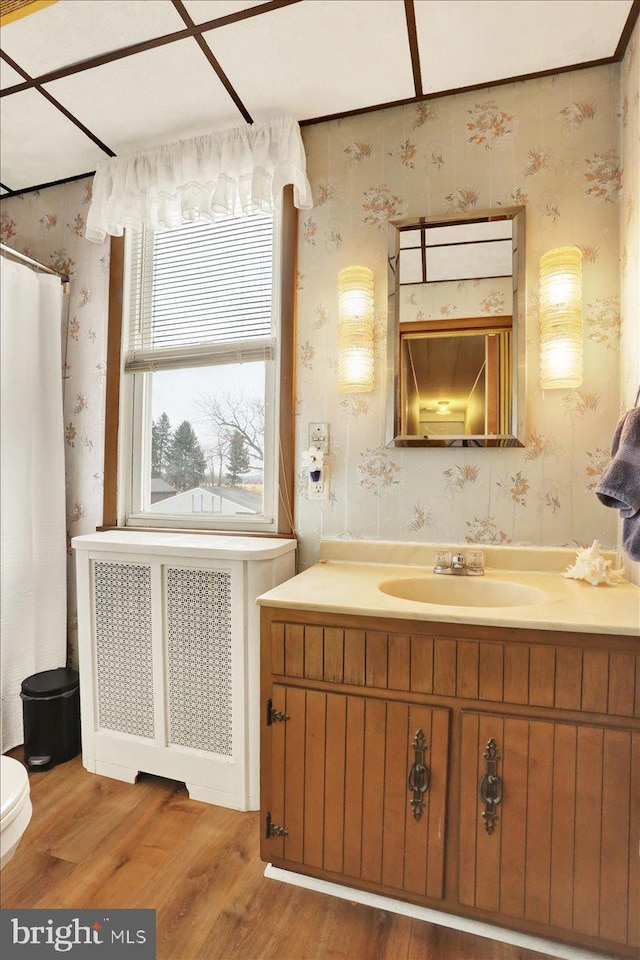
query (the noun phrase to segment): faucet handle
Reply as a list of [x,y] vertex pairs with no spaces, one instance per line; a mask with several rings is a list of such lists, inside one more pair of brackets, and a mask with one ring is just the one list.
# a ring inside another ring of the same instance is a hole
[[449,573],[451,569],[452,560],[450,551],[440,550],[442,551],[436,551],[435,556],[435,561],[434,572],[439,573],[445,572]]
[[467,564],[467,572],[472,575],[483,575],[484,573],[485,558],[482,550],[471,550],[468,555]]

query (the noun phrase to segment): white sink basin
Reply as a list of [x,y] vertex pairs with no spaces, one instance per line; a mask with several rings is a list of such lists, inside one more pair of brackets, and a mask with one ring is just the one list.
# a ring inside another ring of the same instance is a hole
[[464,576],[433,576],[427,577],[396,579],[385,581],[380,584],[379,589],[384,593],[398,598],[423,603],[463,607],[508,607],[535,604],[547,598],[540,589],[508,581]]

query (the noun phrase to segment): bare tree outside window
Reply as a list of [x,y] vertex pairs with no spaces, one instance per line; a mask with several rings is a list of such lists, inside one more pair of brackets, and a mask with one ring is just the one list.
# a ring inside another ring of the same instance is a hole
[[220,458],[220,443],[228,447],[231,437],[239,433],[245,442],[251,469],[263,471],[264,439],[265,407],[263,401],[255,397],[240,396],[231,392],[227,392],[219,396],[200,394],[193,404],[200,415],[201,420],[220,441],[216,444],[217,454]]

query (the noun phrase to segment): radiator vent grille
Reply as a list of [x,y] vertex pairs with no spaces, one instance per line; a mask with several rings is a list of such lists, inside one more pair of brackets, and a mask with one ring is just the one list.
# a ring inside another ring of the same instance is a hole
[[129,563],[115,563],[96,561],[94,565],[95,628],[96,634],[98,706],[100,727],[147,738],[154,738],[151,593],[151,572],[148,566]]
[[232,673],[231,574],[226,571],[199,570],[166,567],[169,736],[171,744],[201,749],[221,755],[232,756]]

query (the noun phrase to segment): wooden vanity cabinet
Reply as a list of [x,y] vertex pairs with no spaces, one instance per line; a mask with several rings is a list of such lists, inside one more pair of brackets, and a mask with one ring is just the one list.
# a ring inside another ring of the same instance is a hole
[[378,620],[262,607],[262,710],[261,764],[262,858],[277,866],[497,924],[625,956],[637,956],[640,943],[639,799],[640,793],[640,657],[637,639],[394,620]]

